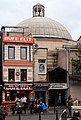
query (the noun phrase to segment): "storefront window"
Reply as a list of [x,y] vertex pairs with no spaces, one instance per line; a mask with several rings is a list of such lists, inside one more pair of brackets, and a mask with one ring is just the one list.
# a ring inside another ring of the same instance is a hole
[[21,69],[21,81],[27,81],[27,69]]
[[15,69],[8,69],[8,80],[11,81],[15,81]]

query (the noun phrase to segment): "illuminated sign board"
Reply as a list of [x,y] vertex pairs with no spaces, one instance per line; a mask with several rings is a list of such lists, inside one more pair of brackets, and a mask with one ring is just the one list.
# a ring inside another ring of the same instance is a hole
[[34,42],[34,38],[31,36],[3,36],[3,42],[7,42],[8,43],[13,42],[16,43],[14,42],[19,43],[29,43],[33,44]]

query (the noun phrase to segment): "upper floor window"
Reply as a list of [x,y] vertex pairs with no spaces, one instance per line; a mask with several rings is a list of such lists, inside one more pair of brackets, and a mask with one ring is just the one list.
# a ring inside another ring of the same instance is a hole
[[21,69],[21,81],[27,81],[27,69]]
[[46,71],[46,68],[45,59],[39,59],[38,62],[38,72],[40,73],[44,73],[45,75]]
[[11,46],[9,46],[8,49],[8,59],[14,59],[15,57],[15,47]]
[[8,69],[8,80],[11,81],[15,81],[15,69]]
[[27,47],[21,47],[21,59],[27,59]]

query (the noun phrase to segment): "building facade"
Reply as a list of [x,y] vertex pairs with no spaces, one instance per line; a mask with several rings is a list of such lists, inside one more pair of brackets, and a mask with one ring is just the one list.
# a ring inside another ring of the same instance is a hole
[[3,101],[2,99],[3,103],[5,101],[15,101],[15,98],[18,97],[20,98],[25,95],[25,97],[26,95],[29,99],[30,93],[32,90],[33,73],[33,46],[32,48],[34,40],[33,37],[29,36],[4,36],[3,34],[3,44],[2,42],[3,46],[3,80],[4,84],[3,93]]
[[[21,43],[16,38],[16,42],[10,42],[3,39],[3,49],[4,53],[3,62],[3,71],[4,75],[3,76],[4,85],[3,98],[3,102],[7,97],[5,96],[10,96],[10,92],[11,93],[11,97],[8,99],[12,98],[12,93],[15,89],[16,95],[23,94],[24,91],[25,93],[25,94],[29,99],[29,95],[31,91],[35,91],[35,96],[39,99],[41,96],[49,107],[50,105],[49,100],[49,96],[51,96],[51,94],[50,90],[52,90],[52,94],[54,94],[55,95],[51,98],[52,104],[55,99],[57,101],[59,98],[63,99],[64,97],[67,101],[67,98],[69,94],[69,81],[68,72],[72,73],[72,69],[69,66],[69,51],[67,46],[76,46],[77,43],[73,40],[70,34],[64,26],[58,22],[49,18],[45,17],[45,8],[44,6],[40,4],[36,4],[33,8],[33,17],[30,18],[23,21],[16,26],[16,28],[11,30],[10,36],[21,36],[18,34],[23,33],[23,36],[27,36],[31,34],[34,39],[34,44],[30,42],[28,43],[24,43],[24,39]],[[57,71],[58,81],[55,81],[52,73],[56,73],[54,72]],[[48,75],[50,70],[51,72],[52,78],[52,82],[50,79],[47,79],[47,73]],[[66,78],[63,78],[63,82],[62,79],[63,76],[59,77],[60,72],[66,75]],[[14,73],[12,74],[14,81],[10,80],[10,77],[9,77],[12,72]],[[65,105],[66,101],[63,101],[65,102],[61,105]],[[63,93],[63,90],[65,94],[61,94]],[[24,28],[22,31],[22,27]],[[11,55],[10,59],[9,55]],[[27,76],[26,80],[25,76]],[[11,34],[14,33],[13,35]],[[33,50],[33,55],[32,53]],[[15,53],[14,55],[12,54]],[[22,75],[25,74],[24,76]],[[56,101],[55,103],[56,106]]]

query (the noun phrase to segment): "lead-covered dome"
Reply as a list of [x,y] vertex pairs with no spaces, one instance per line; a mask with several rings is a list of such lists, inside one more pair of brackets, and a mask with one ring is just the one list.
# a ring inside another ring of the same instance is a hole
[[[44,6],[38,3],[38,5],[37,3],[34,7],[33,5],[33,17],[25,20],[19,23],[17,26],[21,26],[25,27],[24,32],[26,34],[30,34],[30,32],[33,36],[38,37],[47,37],[62,38],[71,40],[72,38],[70,34],[65,27],[58,22],[49,18],[43,16],[45,16]],[[27,27],[29,28],[26,28]]]

